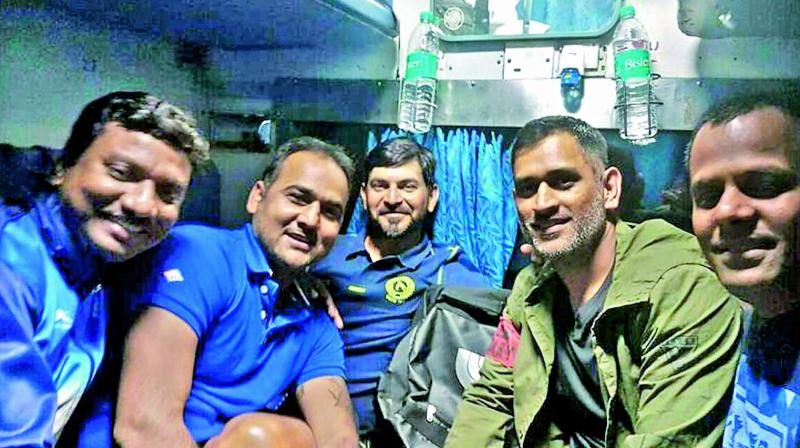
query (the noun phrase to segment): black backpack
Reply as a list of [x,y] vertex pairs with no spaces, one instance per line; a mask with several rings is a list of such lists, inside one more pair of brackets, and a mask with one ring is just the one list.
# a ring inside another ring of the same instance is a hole
[[500,289],[446,287],[435,285],[427,289],[411,330],[401,341],[395,351],[387,372],[381,378],[378,389],[378,402],[383,415],[392,425],[406,446],[415,448],[442,447],[451,426],[464,389],[477,379],[484,355],[495,331],[509,291]]

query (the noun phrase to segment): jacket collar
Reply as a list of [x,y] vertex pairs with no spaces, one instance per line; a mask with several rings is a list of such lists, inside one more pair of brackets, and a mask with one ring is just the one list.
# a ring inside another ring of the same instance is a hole
[[80,296],[85,296],[100,283],[104,263],[102,255],[90,242],[84,233],[80,231],[82,224],[79,217],[65,206],[58,193],[53,193],[33,201],[32,212],[40,227],[42,236],[49,254],[63,274],[68,284],[80,292]]

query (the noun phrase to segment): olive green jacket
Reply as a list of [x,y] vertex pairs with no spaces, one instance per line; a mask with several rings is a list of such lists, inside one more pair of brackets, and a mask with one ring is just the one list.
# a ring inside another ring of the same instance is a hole
[[[660,220],[652,220],[636,226],[620,222],[616,226],[616,253],[612,280],[601,312],[592,326],[592,342],[607,419],[605,435],[607,447],[710,447],[719,445],[739,354],[741,311],[735,298],[726,291],[704,258],[694,237]],[[445,446],[453,448],[481,447],[504,447],[504,439],[516,437],[523,446],[548,447],[569,446],[560,440],[561,432],[543,410],[550,388],[550,379],[555,357],[554,332],[551,312],[558,288],[566,288],[557,276],[528,267],[518,275],[503,316],[509,318],[521,336],[512,368],[487,357],[478,380],[466,390]]]

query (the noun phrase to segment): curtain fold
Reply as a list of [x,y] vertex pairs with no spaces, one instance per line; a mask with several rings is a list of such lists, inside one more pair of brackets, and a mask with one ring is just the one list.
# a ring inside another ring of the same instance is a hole
[[[429,133],[409,136],[431,150],[437,162],[435,179],[440,188],[440,197],[434,222],[433,240],[442,244],[459,245],[466,255],[496,287],[500,287],[513,250],[517,231],[517,217],[512,195],[513,183],[510,160],[510,148],[503,147],[503,135],[492,132],[488,135],[478,130],[454,129],[444,131],[438,127]],[[381,130],[379,137],[371,130],[368,136],[368,150],[374,148],[378,143],[404,134],[393,128]],[[356,233],[365,226],[366,218],[363,206],[360,202],[356,205],[347,233]]]

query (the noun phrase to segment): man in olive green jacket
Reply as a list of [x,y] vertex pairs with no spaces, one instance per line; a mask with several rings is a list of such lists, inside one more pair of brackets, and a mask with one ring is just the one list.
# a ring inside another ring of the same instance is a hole
[[547,117],[530,122],[519,132],[512,153],[516,204],[526,233],[530,236],[533,264],[519,274],[477,382],[465,391],[446,447],[502,447],[517,444],[527,447],[589,446],[594,447],[711,447],[719,444],[738,356],[742,314],[736,301],[719,282],[692,236],[658,219],[635,226],[614,219],[620,196],[621,173],[607,164],[606,142],[599,132],[578,119],[566,117]]

